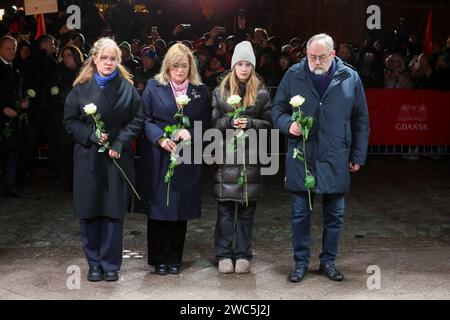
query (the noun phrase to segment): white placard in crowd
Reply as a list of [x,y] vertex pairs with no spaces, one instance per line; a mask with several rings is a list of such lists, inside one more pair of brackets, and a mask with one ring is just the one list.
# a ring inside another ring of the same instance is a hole
[[25,11],[26,15],[30,15],[41,14],[58,12],[58,7],[57,0],[24,0]]

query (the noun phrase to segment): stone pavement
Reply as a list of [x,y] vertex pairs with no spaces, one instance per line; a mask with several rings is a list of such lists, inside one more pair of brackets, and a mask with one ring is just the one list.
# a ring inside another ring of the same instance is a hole
[[[151,273],[146,261],[146,216],[132,213],[127,215],[124,234],[125,249],[144,253],[144,259],[124,259],[120,280],[115,283],[91,283],[86,280],[87,267],[80,244],[78,223],[71,214],[71,194],[61,185],[48,178],[44,169],[25,190],[29,197],[22,200],[0,198],[0,299],[151,299],[226,300],[369,299],[450,299],[450,159],[410,161],[394,158],[372,156],[361,172],[353,176],[352,190],[346,199],[346,224],[341,243],[337,265],[347,278],[340,283],[330,281],[317,272],[321,241],[321,209],[320,198],[316,200],[312,221],[313,246],[310,272],[302,283],[295,284],[286,280],[292,266],[289,219],[290,213],[289,194],[283,189],[282,176],[268,177],[265,198],[258,206],[255,218],[252,269],[250,274],[241,275],[235,274],[223,275],[218,272],[214,262],[213,243],[216,204],[211,195],[211,170],[207,170],[204,192],[203,217],[189,223],[182,273],[178,275],[157,276]],[[72,266],[79,267],[81,272],[80,289],[68,289],[66,280],[74,278],[65,271]],[[368,289],[368,284],[375,284],[370,266],[378,266],[380,273],[380,289]]]

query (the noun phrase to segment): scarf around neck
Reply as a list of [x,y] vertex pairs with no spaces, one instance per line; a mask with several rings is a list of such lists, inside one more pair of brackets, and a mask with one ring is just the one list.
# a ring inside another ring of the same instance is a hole
[[101,90],[103,90],[107,83],[111,80],[115,78],[118,74],[118,70],[116,69],[111,75],[105,76],[101,76],[97,71],[95,74],[95,80],[96,82],[99,86]]
[[170,80],[170,84],[175,98],[180,97],[178,96],[184,95],[186,94],[189,83],[189,81],[187,78],[182,84],[178,85],[172,80]]

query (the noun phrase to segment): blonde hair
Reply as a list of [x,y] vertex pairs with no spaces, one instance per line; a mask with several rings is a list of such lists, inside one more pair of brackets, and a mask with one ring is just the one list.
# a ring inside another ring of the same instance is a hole
[[160,73],[155,76],[155,78],[160,84],[165,86],[169,84],[171,79],[170,76],[170,67],[179,61],[182,57],[186,55],[189,61],[189,73],[187,77],[188,81],[193,85],[197,86],[202,84],[193,55],[191,51],[188,47],[181,43],[176,43],[168,50],[165,56],[161,66]]
[[[246,82],[246,93],[243,99],[243,104],[248,107],[249,106],[253,106],[255,103],[261,82],[257,76],[254,68],[252,68],[251,74],[249,78]],[[226,75],[226,76],[222,81],[220,85],[221,96],[224,101],[227,97],[225,97],[226,90],[228,89],[227,86],[229,86],[229,95],[240,95],[239,84],[239,80],[236,73],[235,67],[233,67],[232,71]]]
[[97,69],[93,59],[100,55],[105,48],[112,48],[115,52],[118,59],[117,68],[121,76],[133,84],[132,76],[121,64],[121,56],[122,54],[116,42],[110,38],[103,37],[105,38],[101,38],[95,42],[90,52],[89,58],[85,60],[84,64],[78,76],[75,80],[73,84],[74,88],[77,85],[82,84],[91,80],[97,70]]

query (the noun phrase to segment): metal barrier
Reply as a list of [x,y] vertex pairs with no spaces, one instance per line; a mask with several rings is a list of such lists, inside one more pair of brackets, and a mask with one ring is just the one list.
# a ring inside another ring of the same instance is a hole
[[370,145],[368,148],[368,154],[391,155],[409,155],[413,156],[418,155],[450,155],[450,146],[446,145],[438,145],[434,146],[430,145]]

